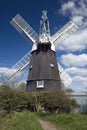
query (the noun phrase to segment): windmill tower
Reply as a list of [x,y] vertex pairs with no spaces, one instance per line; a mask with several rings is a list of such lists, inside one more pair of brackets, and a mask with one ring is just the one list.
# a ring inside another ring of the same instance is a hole
[[36,90],[48,90],[61,88],[61,82],[59,73],[57,63],[55,52],[55,49],[51,46],[50,31],[49,26],[49,22],[46,14],[48,13],[45,11],[43,11],[42,14],[42,20],[40,22],[40,31],[39,38],[38,40],[36,49],[33,48],[31,55],[32,54],[30,66],[30,69],[29,74],[27,82],[27,90],[35,91]]
[[35,32],[29,24],[18,14],[12,19],[11,23],[18,31],[20,33],[26,38],[30,41],[31,41],[33,45],[32,47],[31,54],[31,58],[30,56],[30,52],[29,52],[19,61],[11,68],[11,70],[15,69],[15,72],[10,76],[9,80],[11,79],[25,68],[28,64],[30,65],[29,69],[29,73],[27,81],[27,88],[25,88],[29,91],[39,91],[46,90],[57,89],[61,88],[61,85],[64,84],[64,86],[68,86],[71,82],[71,78],[69,76],[63,69],[60,65],[58,66],[56,58],[55,43],[59,41],[63,40],[78,29],[78,27],[71,21],[70,21],[60,30],[52,36],[50,36],[50,32],[49,23],[47,16],[47,11],[43,10],[45,11],[42,11],[42,15],[40,23],[40,30],[39,35]]

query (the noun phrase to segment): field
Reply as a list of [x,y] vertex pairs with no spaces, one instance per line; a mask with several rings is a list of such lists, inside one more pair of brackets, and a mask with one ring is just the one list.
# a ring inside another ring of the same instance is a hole
[[16,112],[7,116],[4,118],[0,118],[0,130],[44,130],[41,127],[41,126],[38,121],[40,117],[43,120],[51,122],[51,123],[56,125],[57,127],[58,128],[62,130],[87,130],[87,114],[75,114],[77,115],[69,114],[60,114],[54,115],[56,114],[46,115],[48,114],[44,115],[42,115],[35,113],[33,113],[26,111],[22,112]]
[[36,114],[28,112],[24,111],[26,112],[23,112],[11,114],[7,117],[2,119],[0,117],[0,130],[42,130],[42,129],[38,121],[38,117],[34,115]]
[[58,128],[62,128],[62,130],[87,130],[87,114],[75,114],[77,115],[69,114],[60,114],[56,115],[47,115],[42,117],[42,118],[51,122],[57,126]]

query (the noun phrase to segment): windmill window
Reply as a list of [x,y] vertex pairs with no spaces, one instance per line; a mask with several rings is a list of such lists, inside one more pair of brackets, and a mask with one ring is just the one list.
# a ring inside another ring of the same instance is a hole
[[30,67],[30,71],[32,68],[32,64]]
[[54,64],[52,63],[50,63],[50,67],[53,68],[54,68]]
[[44,81],[42,79],[41,81],[37,81],[37,88],[43,88],[44,86]]

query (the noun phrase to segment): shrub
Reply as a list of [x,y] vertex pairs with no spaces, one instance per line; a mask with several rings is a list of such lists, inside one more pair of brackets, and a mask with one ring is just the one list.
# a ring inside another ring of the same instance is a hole
[[25,91],[22,91],[14,90],[10,88],[5,86],[4,88],[3,86],[0,92],[0,108],[1,110],[5,110],[9,113],[12,111],[21,111],[25,109],[27,109],[33,111],[35,110],[33,110],[35,106],[35,104],[34,106],[35,102],[35,97],[33,96],[34,95]]
[[54,91],[44,92],[42,94],[42,99],[39,104],[40,104],[44,107],[46,111],[53,113],[55,112],[58,113],[63,113],[61,112],[65,113],[68,113],[72,111],[72,109],[77,107],[78,106],[76,102],[76,100],[71,99],[67,96],[66,95],[64,92],[65,91],[59,90],[58,91]]
[[57,91],[52,91],[48,92],[46,97],[44,99],[44,106],[47,111],[52,112],[58,112],[59,113],[65,111],[65,107],[68,106],[66,104],[67,100],[67,96],[65,95],[63,91],[59,90]]
[[49,112],[52,113],[56,112],[57,113],[62,113],[60,112],[68,113],[72,111],[72,109],[77,107],[78,106],[75,100],[74,99],[70,99],[64,92],[65,91],[60,90],[56,91],[40,92],[36,92],[30,93],[23,90],[23,91],[18,90],[14,90],[12,89],[8,86],[3,86],[1,90],[0,91],[0,110],[4,110],[8,112],[6,113],[10,113],[12,111],[22,111],[26,109],[27,110],[36,112],[41,111]]

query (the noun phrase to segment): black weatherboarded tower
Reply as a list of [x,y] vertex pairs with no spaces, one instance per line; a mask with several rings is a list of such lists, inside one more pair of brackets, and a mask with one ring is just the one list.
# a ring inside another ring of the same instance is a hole
[[[57,66],[56,54],[55,49],[55,44],[59,44],[60,43],[72,34],[72,33],[77,31],[78,27],[71,21],[70,21],[59,30],[54,35],[50,36],[50,32],[49,23],[47,16],[47,11],[43,10],[45,11],[42,11],[42,19],[40,22],[40,28],[39,35],[35,32],[31,26],[24,20],[20,14],[18,14],[11,20],[11,24],[16,28],[16,30],[28,40],[32,42],[33,46],[32,47],[31,54],[30,56],[30,51],[11,68],[12,73],[9,79],[10,82],[15,79],[17,78],[18,80],[19,72],[21,76],[23,71],[29,64],[29,73],[27,81],[27,85],[26,90],[29,91],[41,91],[48,90],[59,89],[63,86],[66,87],[70,84],[72,80],[70,77],[59,64],[59,62]],[[61,81],[60,79],[61,77]]]
[[27,86],[27,90],[30,91],[39,91],[46,90],[57,89],[61,88],[61,82],[59,73],[58,68],[57,62],[56,58],[55,49],[54,45],[52,45],[50,37],[50,35],[49,22],[47,17],[47,13],[48,12],[44,11],[42,13],[42,20],[40,22],[40,30],[39,39],[35,48],[34,46],[31,53],[32,55],[30,64],[29,77],[28,75]]

